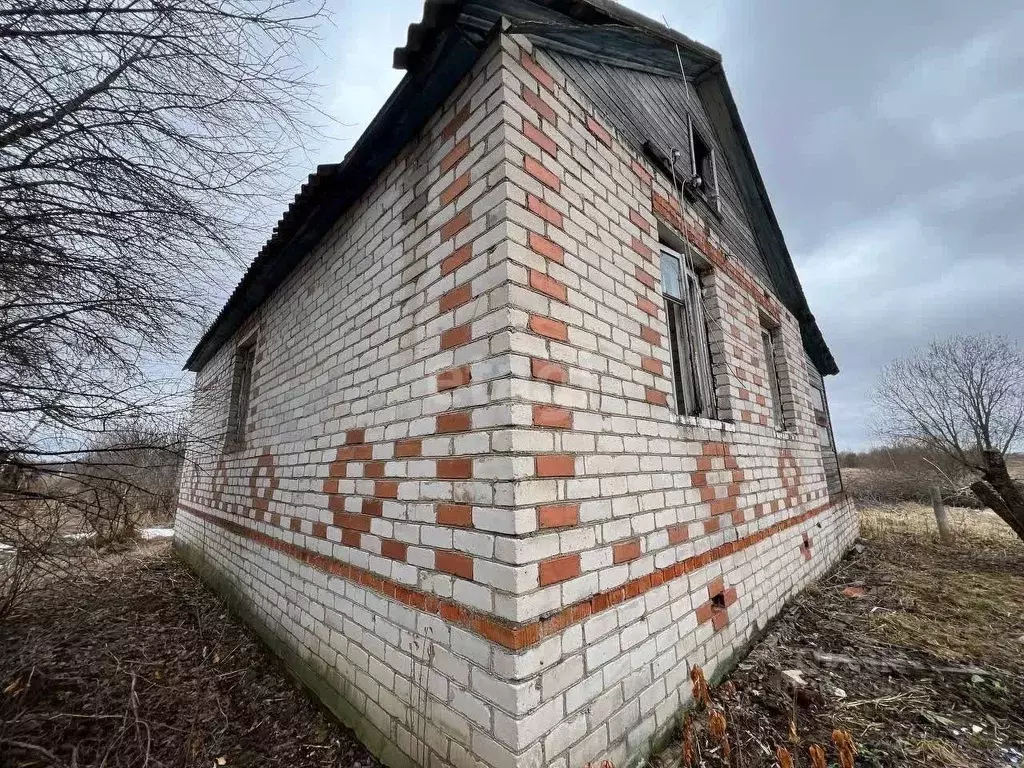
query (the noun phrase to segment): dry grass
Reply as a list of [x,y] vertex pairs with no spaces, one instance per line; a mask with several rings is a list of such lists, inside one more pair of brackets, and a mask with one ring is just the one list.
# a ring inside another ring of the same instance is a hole
[[[863,540],[833,572],[798,596],[712,697],[729,717],[736,755],[731,765],[776,767],[775,747],[789,746],[797,768],[809,767],[808,745],[828,744],[833,728],[851,731],[859,747],[857,766],[1024,766],[1024,546],[994,514],[969,510],[949,510],[957,541],[948,547],[940,542],[931,507],[908,504],[864,509],[861,514]],[[681,766],[678,743],[655,761],[662,768]],[[783,677],[782,670],[799,670],[808,683],[796,687]],[[722,766],[721,758],[707,757],[693,766]],[[795,744],[788,729],[792,719],[799,725]],[[865,594],[853,598],[845,593],[851,586]],[[823,653],[847,661],[823,661]],[[962,671],[968,667],[982,670],[980,675]]]
[[219,766],[288,766],[292,768],[372,768],[379,765],[349,731],[324,715],[288,677],[253,634],[171,552],[167,542],[99,555],[83,567],[76,580],[55,580],[0,626],[0,768],[85,768],[183,768]]
[[[879,505],[861,508],[860,514],[861,532],[864,537],[873,540],[889,539],[895,537],[910,537],[939,544],[937,525],[932,507],[913,503],[905,503],[894,505]],[[956,548],[979,548],[989,551],[1012,551],[1022,545],[1009,527],[994,513],[989,510],[977,510],[950,506],[947,510],[951,526],[958,539]]]

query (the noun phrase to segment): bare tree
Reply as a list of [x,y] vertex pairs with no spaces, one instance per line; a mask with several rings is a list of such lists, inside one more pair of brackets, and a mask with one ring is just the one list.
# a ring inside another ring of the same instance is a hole
[[1024,494],[1020,485],[1012,479],[1007,468],[1006,455],[1020,443],[1024,418],[1024,354],[1018,344],[1005,337],[977,336],[958,336],[934,343],[890,365],[883,371],[876,397],[883,418],[882,429],[892,440],[911,441],[944,454],[977,477],[970,487],[979,500],[998,514],[1024,540]]
[[[208,307],[223,298],[216,294],[252,250],[254,231],[265,231],[268,215],[292,183],[289,170],[310,131],[312,87],[300,66],[301,50],[323,15],[317,0],[25,0],[0,4],[0,314],[0,476],[42,470],[81,455],[100,435],[141,421],[170,420],[183,409],[185,388],[171,376],[153,375],[168,359],[176,362],[209,318]],[[3,487],[0,516],[38,512],[52,484],[10,482]],[[24,530],[14,516],[8,531]]]
[[211,286],[223,285],[226,271],[252,243],[245,226],[258,220],[275,191],[280,198],[282,173],[307,128],[309,84],[297,65],[297,48],[321,9],[302,0],[28,0],[0,7],[0,245],[0,435],[16,450],[38,437],[103,426],[156,397],[145,363],[179,353],[206,320]]

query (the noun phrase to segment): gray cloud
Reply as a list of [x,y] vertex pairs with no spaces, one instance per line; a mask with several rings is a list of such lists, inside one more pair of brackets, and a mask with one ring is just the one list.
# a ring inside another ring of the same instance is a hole
[[[843,372],[828,383],[837,436],[841,447],[860,447],[871,441],[869,394],[881,365],[916,345],[953,332],[1002,332],[1022,337],[1024,273],[1018,266],[1024,227],[1024,53],[1024,9],[1015,0],[989,0],[983,4],[935,0],[926,3],[822,3],[817,0],[740,2],[736,0],[626,0],[626,4],[720,50],[740,111],[811,306]],[[329,110],[339,121],[355,124],[315,150],[318,162],[336,162],[364,128],[400,77],[390,66],[391,48],[404,42],[406,26],[422,14],[421,0],[346,0],[336,9],[337,21],[324,42],[318,75],[329,84]]]

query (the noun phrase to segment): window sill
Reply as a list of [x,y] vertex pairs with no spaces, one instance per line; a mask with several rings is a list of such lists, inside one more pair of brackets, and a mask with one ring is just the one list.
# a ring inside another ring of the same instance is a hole
[[674,417],[675,422],[681,426],[700,428],[732,433],[736,431],[736,427],[734,423],[721,420],[702,417],[680,415],[676,414]]

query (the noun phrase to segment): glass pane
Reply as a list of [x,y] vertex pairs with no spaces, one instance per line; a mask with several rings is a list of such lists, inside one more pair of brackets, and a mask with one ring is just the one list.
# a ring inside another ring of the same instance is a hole
[[678,258],[670,254],[662,252],[661,257],[661,266],[662,288],[664,294],[681,300],[683,298],[682,292],[681,266]]

